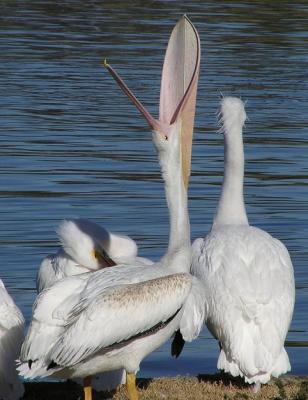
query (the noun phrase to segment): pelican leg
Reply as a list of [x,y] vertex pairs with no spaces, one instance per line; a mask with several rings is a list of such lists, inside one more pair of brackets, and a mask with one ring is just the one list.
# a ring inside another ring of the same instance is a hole
[[91,381],[91,377],[86,377],[84,380],[83,384],[84,386],[84,400],[92,400],[92,392]]
[[139,398],[138,392],[136,386],[136,375],[133,373],[126,373],[126,384],[129,400],[138,400]]
[[261,388],[261,383],[259,382],[254,383],[256,384],[251,385],[251,389],[253,393],[255,393],[259,392],[259,391]]

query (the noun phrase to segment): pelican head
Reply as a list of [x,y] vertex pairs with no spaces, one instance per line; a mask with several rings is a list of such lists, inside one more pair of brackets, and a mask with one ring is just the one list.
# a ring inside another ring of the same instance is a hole
[[92,270],[96,270],[102,268],[116,265],[115,259],[119,263],[124,258],[132,258],[137,256],[137,247],[135,242],[127,236],[123,235],[117,235],[108,231],[102,227],[86,219],[67,219],[62,222],[57,230],[58,235],[64,250],[77,264]]
[[234,97],[224,97],[221,101],[221,107],[219,115],[220,119],[221,128],[221,132],[222,132],[226,135],[232,134],[232,132],[239,132],[243,126],[247,117],[246,115],[244,103],[241,99]]
[[180,159],[183,183],[187,191],[189,181],[191,162],[191,151],[197,88],[200,64],[200,42],[198,34],[195,28],[189,19],[185,15],[178,21],[171,34],[165,56],[162,74],[161,85],[159,111],[159,119],[155,119],[146,109],[131,91],[120,77],[108,63],[104,60],[104,65],[123,91],[129,98],[145,118],[153,132],[154,138],[154,142],[159,152],[167,147],[179,145]]

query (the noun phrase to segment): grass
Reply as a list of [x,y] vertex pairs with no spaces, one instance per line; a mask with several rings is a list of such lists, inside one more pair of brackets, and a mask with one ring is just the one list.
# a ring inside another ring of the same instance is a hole
[[[255,395],[248,386],[238,379],[230,378],[225,375],[218,374],[216,375],[200,375],[197,377],[184,377],[149,379],[138,379],[138,385],[140,396],[140,400],[203,400],[207,399],[212,400],[308,400],[308,377],[299,377],[287,376],[281,379],[273,379],[268,385],[263,385],[260,391]],[[82,388],[73,382],[58,383],[36,382],[26,383],[25,400],[74,400],[83,399]],[[102,400],[106,399],[121,400],[127,400],[127,395],[125,386],[123,386],[113,393],[94,393],[94,400]]]

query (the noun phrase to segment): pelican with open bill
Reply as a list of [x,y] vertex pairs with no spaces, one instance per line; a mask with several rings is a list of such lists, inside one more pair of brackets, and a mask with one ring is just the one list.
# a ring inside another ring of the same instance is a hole
[[187,189],[190,173],[191,151],[192,136],[194,121],[196,97],[200,65],[200,40],[196,29],[185,14],[175,27],[170,38],[165,57],[162,76],[160,96],[159,119],[155,119],[132,92],[118,74],[105,59],[102,64],[109,72],[119,86],[132,102],[144,117],[152,130],[163,135],[167,141],[172,128],[176,123],[180,124],[179,128],[182,133],[181,137],[182,153],[182,166],[184,174],[184,182]]
[[[189,220],[187,202],[187,191],[190,172],[191,147],[200,57],[200,46],[198,33],[185,15],[173,29],[169,42],[163,68],[160,103],[160,119],[156,120],[142,107],[138,106],[153,131],[153,141],[157,151],[165,186],[166,197],[169,210],[170,230],[168,249],[164,256],[157,262],[152,265],[121,265],[71,278],[73,287],[56,310],[48,310],[48,318],[57,317],[57,329],[50,340],[49,350],[33,363],[30,371],[26,363],[30,357],[32,347],[38,344],[39,338],[24,343],[20,358],[22,363],[19,369],[25,377],[50,376],[70,378],[85,378],[85,400],[92,399],[88,377],[101,372],[124,368],[127,375],[127,389],[130,400],[138,400],[138,393],[135,383],[135,375],[143,358],[159,347],[177,331],[181,332],[184,340],[191,341],[197,337],[203,325],[205,316],[204,296],[204,287],[201,281],[190,274],[191,253]],[[36,302],[33,319],[40,317],[40,310],[47,292]],[[134,100],[134,104],[140,104],[109,65],[121,87]],[[61,286],[69,277],[50,288],[49,295],[61,292]]]

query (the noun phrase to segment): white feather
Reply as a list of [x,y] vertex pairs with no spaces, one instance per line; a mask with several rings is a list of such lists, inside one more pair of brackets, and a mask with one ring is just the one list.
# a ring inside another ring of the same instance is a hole
[[[189,339],[195,337],[200,329],[204,313],[197,304],[194,310],[194,299],[200,301],[200,292],[196,285],[191,284],[192,278],[189,273],[191,252],[190,247],[190,235],[186,187],[188,175],[190,152],[189,140],[191,139],[200,59],[200,45],[197,32],[185,15],[178,23],[173,31],[168,47],[166,64],[172,69],[164,67],[163,90],[162,101],[168,105],[169,121],[174,117],[176,121],[171,124],[161,121],[156,121],[145,111],[145,117],[154,123],[154,142],[157,148],[162,172],[165,182],[166,194],[170,215],[170,234],[167,254],[158,263],[147,265],[136,259],[131,266],[124,262],[120,265],[85,274],[87,283],[79,294],[69,293],[65,299],[49,311],[51,320],[59,319],[55,324],[58,328],[64,323],[63,329],[48,341],[52,344],[46,358],[40,357],[37,362],[38,366],[33,376],[43,376],[53,374],[57,376],[74,378],[87,376],[121,367],[132,373],[138,371],[141,360],[161,345],[179,329],[186,300],[185,320],[189,320],[189,303],[193,309],[193,329],[188,329],[186,321],[183,325]],[[72,236],[79,240],[70,230],[70,237],[61,231],[60,236],[65,239],[64,249],[73,258],[79,250],[72,252]],[[169,72],[175,68],[177,80],[172,91],[174,96],[170,95]],[[34,311],[34,315],[39,315],[40,302],[44,303],[46,295],[43,291]],[[26,374],[25,365],[28,361],[27,357],[22,357],[20,369]],[[25,343],[24,347],[34,348],[39,336],[31,343]],[[50,288],[49,297],[53,293],[55,285]],[[137,334],[147,332],[147,336],[141,337]],[[65,285],[68,277],[61,281]],[[105,249],[110,254],[112,248]],[[86,242],[83,248],[90,247]],[[168,98],[175,104],[170,105]],[[120,344],[114,349],[113,344]],[[136,99],[131,93],[130,98]]]
[[137,256],[137,246],[134,240],[127,236],[109,232],[102,227],[88,220],[82,219],[69,219],[62,221],[57,230],[62,246],[56,254],[47,256],[42,262],[38,272],[36,281],[38,293],[63,278],[99,269],[103,267],[93,256],[93,252],[96,246],[101,246],[114,261],[118,264],[127,264],[150,265],[154,263],[150,260]]
[[[107,288],[100,296],[96,296],[73,308],[68,319],[65,333],[61,335],[48,354],[48,359],[57,363],[62,366],[72,366],[91,356],[99,350],[123,341],[148,330],[159,323],[165,321],[180,310],[188,295],[191,287],[191,277],[187,274],[177,274],[140,283]],[[168,293],[168,302],[164,301]],[[78,341],[74,340],[77,335]],[[95,328],[100,325],[100,329]]]
[[180,328],[181,333],[184,340],[189,342],[197,338],[203,326],[207,312],[207,308],[205,296],[205,287],[202,282],[194,277],[192,281],[192,290],[191,290],[183,308],[183,315],[181,319]]
[[[154,264],[153,262],[145,258],[137,257],[137,246],[134,240],[127,236],[110,232],[104,228],[88,220],[82,219],[67,219],[62,222],[57,231],[63,248],[60,248],[56,254],[46,257],[42,262],[37,275],[37,289],[38,293],[54,284],[58,281],[64,278],[85,273],[102,266],[93,258],[93,251],[96,245],[101,246],[116,263],[133,264],[141,266]],[[61,333],[62,327],[46,321],[34,318],[31,325],[32,336],[27,339],[25,343],[40,343],[33,355],[34,359],[38,359],[49,347],[51,339]],[[93,380],[93,386],[97,391],[110,390],[125,382],[125,375],[123,369],[96,376]],[[63,291],[68,295],[64,301],[60,295],[61,305],[55,308],[53,302],[49,303],[49,296],[47,296],[47,307],[53,310],[52,314],[54,318],[65,318],[67,308],[73,305],[76,298],[70,291],[68,285],[68,290]],[[28,364],[19,365],[19,370],[22,376],[34,377],[36,373],[41,367],[41,363],[35,360],[30,370]],[[45,308],[46,301],[43,302]]]
[[37,274],[36,282],[37,288],[37,292],[39,293],[43,290],[51,286],[56,282],[66,277],[77,275],[88,272],[91,270],[79,264],[75,261],[61,248],[55,255],[50,255],[44,258],[41,264]]
[[244,159],[242,137],[242,126],[246,117],[243,103],[239,99],[226,98],[222,99],[221,118],[225,135],[225,167],[224,180],[221,195],[211,231],[204,239],[197,239],[193,244],[192,273],[204,281],[205,286],[207,309],[206,323],[209,329],[222,346],[217,367],[236,376],[240,375],[249,383],[265,383],[272,377],[287,372],[290,368],[289,360],[284,348],[284,343],[293,314],[295,292],[293,266],[287,250],[282,243],[265,232],[248,224],[243,196]]
[[[26,362],[23,368],[17,368],[21,372],[22,370],[25,377],[30,377],[35,371],[37,361],[44,357],[58,336],[63,330],[66,322],[65,318],[70,310],[71,302],[67,303],[71,299],[78,299],[78,296],[86,284],[86,274],[82,274],[60,280],[49,288],[41,292],[34,303],[32,320],[25,339],[21,349],[20,358],[20,362]],[[30,359],[33,362],[30,370],[27,363]],[[29,373],[24,373],[29,369]]]
[[87,220],[80,219],[78,220],[64,220],[60,225],[57,230],[58,235],[62,245],[62,247],[67,254],[80,265],[87,268],[95,270],[99,269],[100,265],[93,255],[93,251],[100,240],[107,243],[109,239],[109,233],[103,228]]
[[19,379],[16,369],[15,362],[18,356],[23,338],[24,332],[24,320],[22,314],[6,290],[2,281],[0,279],[0,398],[7,400],[18,400],[23,396],[24,390],[23,384]]

